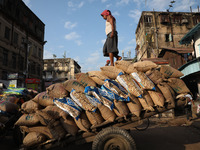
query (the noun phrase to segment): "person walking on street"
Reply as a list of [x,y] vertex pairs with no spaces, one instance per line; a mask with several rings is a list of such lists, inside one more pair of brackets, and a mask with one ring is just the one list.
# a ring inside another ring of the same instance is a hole
[[119,53],[118,49],[118,34],[116,30],[116,20],[112,15],[110,11],[111,10],[104,10],[101,14],[101,15],[106,21],[106,26],[105,30],[107,37],[107,38],[103,47],[103,54],[105,57],[109,57],[110,59],[110,65],[113,66],[114,66],[114,56],[117,60],[121,60],[123,58],[117,54]]

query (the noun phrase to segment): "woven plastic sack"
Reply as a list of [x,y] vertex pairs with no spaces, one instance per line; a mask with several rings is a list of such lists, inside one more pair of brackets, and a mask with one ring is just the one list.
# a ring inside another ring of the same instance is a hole
[[144,90],[143,97],[144,98],[139,98],[139,100],[141,104],[144,109],[144,110],[151,111],[155,111],[153,107],[154,105],[153,101],[151,97],[146,90],[145,92]]
[[165,99],[161,92],[160,92],[158,88],[157,87],[156,91],[148,91],[148,92],[152,99],[155,105],[158,106],[163,107],[164,105]]
[[89,77],[87,73],[78,73],[76,74],[75,75],[75,76],[78,82],[84,86],[84,87],[89,86],[96,86],[96,83]]
[[22,126],[32,126],[37,125],[40,121],[36,114],[23,114],[17,121],[15,124],[15,125]]
[[33,146],[38,145],[46,140],[46,139],[45,135],[38,132],[31,132],[27,134],[23,140],[23,144],[25,147],[29,147]]
[[64,111],[57,106],[53,105],[55,106],[48,106],[44,109],[41,111],[44,112],[51,116],[55,119],[58,119],[62,117],[62,118],[66,119],[66,118],[68,115],[69,114],[65,111]]
[[53,124],[55,122],[55,118],[54,120],[53,116],[51,116],[48,114],[39,110],[37,110],[36,113],[35,113],[39,120],[41,124],[46,126],[49,125]]
[[118,117],[125,117],[129,114],[129,110],[125,102],[121,101],[114,100],[114,109],[113,110]]
[[63,119],[64,118],[60,118],[60,123],[61,121],[62,126],[67,132],[68,133],[74,136],[76,135],[79,129],[74,120],[71,116],[67,116],[67,118]]
[[128,93],[120,84],[115,81],[108,79],[106,79],[104,83],[101,87],[103,89],[109,92],[114,93],[115,97],[116,100],[121,101],[130,101],[130,98],[128,97]]
[[151,81],[152,81],[156,84],[157,84],[163,81],[161,72],[156,69],[151,69],[153,70],[150,70],[145,73]]
[[111,97],[107,95],[109,94],[104,90],[97,87],[93,87],[89,86],[85,88],[85,92],[87,95],[91,95],[93,96],[97,99],[103,104],[111,110],[114,108],[114,104],[113,99],[114,99],[114,95],[113,94],[113,98],[109,98]]
[[138,71],[136,72],[131,73],[131,75],[133,78],[138,84],[142,90],[147,89],[151,90],[155,90],[155,86],[153,82],[145,75],[145,73]]
[[190,91],[182,79],[176,78],[169,78],[167,84],[171,87],[172,87],[174,91],[178,94],[186,93],[190,93]]
[[77,80],[71,79],[72,80],[68,80],[63,83],[63,85],[68,92],[71,92],[73,88],[74,89],[77,91],[81,91],[84,92],[84,88],[85,89],[83,85],[79,82]]
[[100,68],[103,74],[107,76],[111,79],[114,79],[115,80],[119,73],[124,71],[113,66],[105,66]]
[[78,120],[74,119],[74,120],[76,124],[79,128],[80,129],[84,131],[89,131],[91,126],[91,124],[88,119],[85,113],[85,111],[82,111],[80,116]]
[[126,103],[128,107],[130,112],[138,117],[140,116],[142,108],[141,104],[138,99],[139,98],[137,98],[134,96],[130,95],[129,98],[130,96],[130,102],[128,102]]
[[21,109],[27,113],[33,113],[37,110],[39,110],[43,107],[42,106],[32,100],[28,100],[30,101],[25,102],[21,105]]
[[68,97],[63,97],[65,98],[58,99],[54,99],[54,104],[61,109],[66,112],[71,116],[77,120],[78,120],[78,119],[80,115],[82,110],[78,105],[78,104],[75,103],[72,99]]
[[137,83],[131,78],[132,77],[126,74],[120,73],[117,77],[117,81],[130,93],[137,97],[141,97],[140,98],[142,97],[142,92],[141,88],[137,85]]
[[183,73],[176,69],[170,66],[167,66],[163,65],[162,67],[161,65],[160,71],[164,76],[166,78],[178,78],[184,75]]
[[[155,62],[149,61],[141,61],[133,63],[133,67],[138,71],[140,71],[145,72],[154,68],[157,68],[158,67],[157,64],[153,63]],[[131,66],[130,64],[129,68]]]
[[105,80],[110,78],[105,75],[100,71],[90,71],[88,72],[87,72],[90,78],[94,81],[99,85],[103,85],[104,81]]
[[158,88],[159,88],[163,95],[166,100],[166,103],[167,101],[170,105],[171,103],[171,106],[175,106],[175,98],[173,98],[173,94],[171,92],[170,87],[166,84],[168,83],[162,82],[158,84],[157,83]]
[[98,106],[99,112],[100,110],[101,116],[102,116],[104,120],[111,122],[113,122],[115,120],[116,116],[116,114],[111,110],[109,108],[102,104],[99,104]]
[[45,90],[44,92],[38,93],[32,100],[37,103],[41,105],[42,106],[46,107],[47,106],[55,104],[53,102],[53,97],[50,97]]
[[83,92],[78,92],[73,89],[70,94],[71,97],[80,107],[84,109],[84,110],[93,111],[95,112],[97,108],[97,103],[96,99],[93,98],[88,96]]
[[104,120],[101,115],[99,111],[98,110],[95,112],[86,111],[86,115],[88,119],[93,126],[101,124]]
[[127,73],[128,66],[132,64],[132,62],[130,61],[121,60],[119,61],[115,61],[115,67],[122,70]]
[[46,87],[46,90],[48,95],[53,98],[59,98],[66,97],[68,94],[68,92],[64,87],[62,83],[57,83],[55,84],[50,85],[47,89]]

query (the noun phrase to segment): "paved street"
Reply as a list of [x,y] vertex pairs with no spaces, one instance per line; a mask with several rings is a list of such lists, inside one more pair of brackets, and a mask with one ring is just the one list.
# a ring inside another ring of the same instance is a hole
[[[184,119],[180,118],[170,121],[159,121],[153,122],[156,120],[155,119],[152,121],[150,126],[147,130],[143,131],[131,130],[131,135],[134,137],[137,147],[138,150],[199,150],[200,148],[200,119],[196,120],[192,122],[188,122]],[[0,141],[0,149],[3,150],[17,150],[11,138],[9,137],[8,137],[2,141]],[[79,149],[90,150],[91,148],[91,143],[87,144],[81,145],[71,145],[67,147],[61,148],[55,148],[52,150],[81,150]]]

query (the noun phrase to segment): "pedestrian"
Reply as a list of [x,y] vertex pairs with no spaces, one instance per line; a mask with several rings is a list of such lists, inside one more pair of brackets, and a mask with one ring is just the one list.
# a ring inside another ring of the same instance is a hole
[[116,20],[112,15],[110,10],[104,10],[101,14],[101,15],[106,21],[106,25],[105,30],[107,37],[107,38],[103,47],[103,54],[105,57],[109,57],[110,59],[110,65],[113,66],[114,66],[114,56],[117,60],[121,60],[123,58],[117,54],[119,53],[118,49],[118,34],[116,30]]

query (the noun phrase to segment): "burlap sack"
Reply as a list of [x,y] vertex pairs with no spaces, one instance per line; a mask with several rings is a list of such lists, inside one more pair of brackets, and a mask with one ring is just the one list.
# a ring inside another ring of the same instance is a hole
[[108,79],[110,78],[105,75],[100,71],[90,71],[88,72],[87,72],[90,78],[94,81],[99,85],[103,85],[104,81],[107,79]]
[[68,115],[68,113],[67,113],[58,107],[56,106],[47,106],[46,108],[41,111],[46,113],[55,119],[60,119],[58,118],[63,117],[65,120]]
[[114,109],[113,110],[118,117],[125,117],[129,114],[129,110],[126,104],[124,103],[126,102],[114,100]]
[[154,68],[157,68],[157,64],[153,63],[155,62],[149,61],[138,61],[140,62],[136,62],[130,65],[129,64],[128,70],[130,70],[130,68],[133,68],[137,70],[138,71],[140,71],[145,72]]
[[150,70],[145,73],[148,77],[150,80],[151,78],[151,82],[152,81],[156,84],[157,84],[163,81],[161,72],[156,69],[151,69],[153,70]]
[[125,74],[117,76],[117,80],[128,92],[137,97],[141,97],[142,93],[142,91],[140,87],[138,85],[132,78],[130,75]]
[[39,104],[40,104],[40,105],[45,107],[50,105],[54,105],[53,100],[53,98],[48,95],[46,91],[44,92],[42,92],[36,95],[33,99],[33,101]]
[[79,128],[81,130],[85,131],[89,131],[89,130],[91,126],[91,124],[88,119],[84,111],[83,110],[78,120],[74,119],[74,120],[76,124]]
[[124,71],[113,66],[105,66],[100,68],[103,74],[107,76],[111,79],[115,80],[119,73],[122,72],[124,73]]
[[84,86],[84,87],[88,86],[92,86],[96,87],[96,85],[95,81],[92,80],[87,73],[78,73],[76,74],[75,75],[75,76],[78,82]]
[[70,95],[73,100],[81,107],[85,110],[91,111],[95,111],[93,110],[97,109],[97,106],[94,106],[88,98],[87,98],[85,93],[83,92],[78,91],[80,92],[78,92],[74,90],[74,91],[71,92]]
[[186,93],[190,93],[190,91],[182,79],[176,78],[169,78],[167,84],[171,87],[172,87],[174,91],[178,94]]
[[184,75],[183,73],[176,69],[170,66],[163,65],[162,67],[161,65],[160,71],[163,75],[165,78],[178,78]]
[[68,92],[71,92],[73,88],[74,89],[76,89],[74,90],[84,92],[85,89],[83,85],[81,84],[76,80],[72,79],[73,80],[68,80],[63,83],[63,85]]
[[54,139],[59,139],[63,138],[66,134],[67,133],[63,127],[62,126],[60,122],[61,121],[56,121],[52,124],[49,124],[47,127],[49,128],[50,132],[53,136]]
[[33,113],[37,110],[39,110],[43,107],[34,101],[32,100],[28,100],[30,101],[24,102],[21,106],[21,108],[24,112],[29,113]]
[[132,114],[136,115],[138,118],[140,116],[142,108],[141,104],[138,99],[139,98],[134,97],[136,96],[129,95],[130,99],[131,99],[130,102],[128,102],[126,103],[128,107],[128,108]]
[[49,125],[50,125],[55,122],[55,118],[54,120],[53,116],[51,116],[46,113],[39,110],[37,110],[36,113],[35,113],[39,120],[41,124],[46,126]]
[[102,116],[104,120],[112,122],[115,120],[116,116],[114,112],[109,109],[109,108],[102,104],[99,104],[98,106],[99,112],[100,110],[101,116]]
[[145,75],[146,74],[140,71],[135,72],[131,73],[131,77],[136,81],[142,90],[147,89],[151,89],[149,90],[155,89],[155,87],[154,83]]
[[171,90],[170,90],[168,85],[166,84],[168,83],[162,82],[156,85],[158,86],[158,87],[162,93],[167,103],[168,102],[170,104],[172,105],[170,106],[175,106],[175,100],[172,95]]
[[19,110],[17,109],[19,108],[17,104],[12,103],[8,101],[2,100],[0,100],[0,110],[10,113],[14,113]]
[[100,110],[96,110],[96,112],[85,111],[86,113],[86,115],[88,119],[93,126],[101,124],[104,120],[101,115],[99,111]]
[[151,97],[151,98],[153,101],[156,107],[157,106],[163,107],[165,102],[165,98],[164,97],[158,88],[156,88],[156,91],[151,91],[149,90],[148,92]]
[[32,113],[34,114],[24,114],[19,118],[15,124],[15,125],[22,126],[32,126],[36,125],[40,122],[36,114]]
[[43,134],[47,136],[49,140],[50,139],[53,139],[53,136],[50,131],[48,127],[44,126],[30,127],[24,126],[20,126],[21,131],[24,132],[28,133],[33,132],[38,132]]
[[131,65],[132,62],[130,61],[121,60],[119,61],[115,61],[115,67],[122,70],[127,73],[128,66]]
[[76,135],[79,129],[76,124],[74,120],[71,116],[67,116],[67,118],[63,119],[64,118],[60,118],[60,123],[61,121],[62,126],[67,132],[68,133],[74,136]]
[[155,111],[153,107],[154,105],[154,103],[148,92],[145,90],[142,96],[142,98],[139,98],[139,100],[141,104],[144,109],[144,110],[151,111]]
[[45,135],[38,132],[31,132],[27,134],[23,140],[23,144],[25,147],[29,147],[37,145],[43,142],[45,142],[46,138]]
[[56,98],[60,98],[68,96],[68,92],[64,87],[62,83],[57,83],[55,84],[50,85],[47,89],[46,87],[46,90],[47,94],[51,97]]

